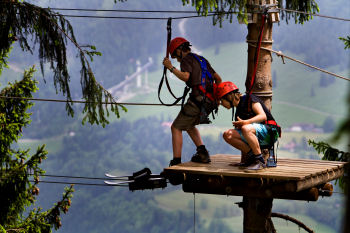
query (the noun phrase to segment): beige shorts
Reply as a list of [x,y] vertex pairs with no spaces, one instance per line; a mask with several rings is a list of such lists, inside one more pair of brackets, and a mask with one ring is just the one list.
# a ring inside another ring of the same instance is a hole
[[200,123],[200,110],[198,106],[190,100],[188,100],[181,111],[179,113],[175,119],[173,123],[173,127],[180,130],[188,130],[192,128]]

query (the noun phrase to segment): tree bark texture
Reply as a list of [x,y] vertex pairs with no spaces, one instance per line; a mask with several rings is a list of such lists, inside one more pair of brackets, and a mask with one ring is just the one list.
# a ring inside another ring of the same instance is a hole
[[[255,79],[253,85],[252,93],[257,96],[263,101],[267,108],[271,111],[272,105],[272,79],[271,70],[272,56],[271,52],[266,50],[260,49],[259,53]],[[257,56],[257,50],[259,37],[262,26],[262,17],[259,13],[257,23],[252,23],[248,24],[248,32],[247,36],[248,50],[247,71],[246,82],[245,81],[246,91],[250,89],[252,77],[254,72],[255,62],[255,56]],[[272,33],[273,25],[269,19],[265,21],[262,36],[261,47],[272,49]],[[266,161],[269,155],[268,150],[263,150],[262,155]]]
[[[260,54],[258,59],[258,63],[255,80],[253,86],[252,93],[261,98],[270,111],[271,110],[272,92],[272,80],[271,69],[272,57],[271,52],[266,50],[260,49]],[[245,85],[248,92],[251,84],[251,80],[253,73],[255,62],[255,56],[260,32],[261,28],[261,16],[259,15],[260,19],[259,19],[258,23],[252,23],[248,24],[248,33],[247,38],[248,48],[247,73]],[[272,49],[272,23],[268,19],[264,25],[261,47]]]
[[[273,199],[267,199],[243,197],[243,208],[244,212],[243,229],[243,233],[273,233],[274,228],[270,223],[271,212]],[[255,79],[253,86],[252,93],[259,97],[264,103],[271,112],[272,90],[272,79],[271,70],[272,56],[270,52],[262,49],[260,49]],[[259,19],[257,23],[252,23],[248,24],[248,33],[247,37],[248,49],[247,72],[245,85],[247,92],[250,88],[255,64],[255,58],[262,22],[261,15],[258,15]],[[261,47],[272,48],[272,23],[268,19],[264,24],[264,28],[262,38]],[[264,150],[263,155],[265,159],[268,155]]]
[[271,219],[271,214],[273,199],[253,198],[243,197],[243,208],[244,212],[243,227],[243,233],[273,233],[273,227],[270,223]]

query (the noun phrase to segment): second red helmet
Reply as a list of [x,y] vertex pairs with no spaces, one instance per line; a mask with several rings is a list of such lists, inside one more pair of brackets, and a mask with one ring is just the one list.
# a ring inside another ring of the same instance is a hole
[[237,91],[239,90],[237,86],[232,82],[228,81],[224,82],[221,82],[221,83],[217,85],[215,93],[216,98],[219,99],[226,95],[227,94],[233,91]]

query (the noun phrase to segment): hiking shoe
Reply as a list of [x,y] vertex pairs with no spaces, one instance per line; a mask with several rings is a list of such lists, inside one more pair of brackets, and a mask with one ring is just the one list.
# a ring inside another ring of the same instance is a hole
[[265,162],[262,156],[261,155],[257,157],[256,156],[255,162],[247,167],[244,171],[247,172],[257,172],[263,170],[265,168],[266,168]]
[[210,156],[209,158],[209,154],[207,150],[197,149],[197,150],[196,154],[193,155],[191,159],[192,162],[205,163],[210,163],[211,161]]
[[246,157],[248,158],[244,159],[244,162],[235,163],[229,164],[232,166],[243,168],[247,167],[253,164],[254,162],[255,164],[255,158],[256,160],[255,156],[256,157],[251,150],[247,153]]
[[180,164],[181,162],[181,160],[173,159],[171,161],[170,159],[169,166],[169,167]]

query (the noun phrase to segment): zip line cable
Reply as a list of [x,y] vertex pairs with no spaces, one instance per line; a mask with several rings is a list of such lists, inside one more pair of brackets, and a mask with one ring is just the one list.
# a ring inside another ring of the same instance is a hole
[[[8,96],[0,96],[0,99],[16,99],[25,100],[36,101],[49,102],[53,102],[68,103],[66,102],[73,103],[85,103],[98,104],[98,102],[87,101],[71,100],[73,101],[58,99],[53,99],[35,98],[20,97]],[[147,103],[141,103],[123,102],[116,103],[114,102],[102,102],[101,104],[105,105],[109,104],[113,105],[129,105],[148,106],[164,106],[163,104]],[[181,104],[178,104],[174,106],[181,106]]]
[[[74,8],[45,8],[48,9],[62,11],[77,11],[98,12],[111,12],[132,13],[160,13],[177,14],[181,13],[185,14],[189,14],[198,13],[197,11],[186,11],[166,10],[122,10],[94,9]],[[320,17],[337,20],[346,21],[350,21],[350,19],[343,18],[319,14],[311,13],[295,10],[283,8],[276,8],[277,10],[296,13],[303,14]],[[207,13],[212,14],[225,14],[238,13],[236,12],[229,12],[225,11],[219,12],[210,11]]]
[[[167,10],[132,10],[124,9],[126,10],[120,9],[111,10],[105,9],[97,9],[75,8],[42,8],[44,9],[48,9],[62,11],[75,11],[98,12],[104,12],[139,13],[158,13],[179,14],[177,13],[188,14],[188,13],[193,14],[193,13],[200,14],[196,11],[189,11],[183,10],[185,11]],[[337,20],[346,21],[350,22],[350,19],[342,18],[340,17],[330,16],[319,14],[283,8],[274,8],[280,11],[290,12],[294,13],[303,14],[331,19]],[[161,20],[165,20],[169,17],[164,18],[162,17],[147,18],[143,17],[123,17],[101,16],[88,16],[66,15],[61,16],[72,17],[95,18],[104,18],[127,19],[146,19]],[[227,14],[235,14],[239,12],[231,11],[222,11],[218,12],[212,11],[208,11],[208,15],[200,15],[184,17],[175,17],[172,19],[192,18],[199,17],[203,17],[216,15]],[[0,1],[1,4],[22,4],[17,2],[16,2]]]
[[[281,51],[276,51],[265,47],[261,47],[261,49],[275,53],[278,56],[282,57],[282,60],[284,57],[301,64],[309,67],[320,71],[336,77],[339,78],[349,81],[350,81],[350,78],[347,78],[342,76],[328,71],[315,66],[309,64],[299,60],[283,54]],[[256,47],[256,45],[249,43],[248,44],[249,46]]]
[[[97,9],[71,8],[44,8],[47,9],[63,11],[78,11],[97,12],[112,12],[131,13],[176,13],[174,14],[181,13],[199,13],[196,11],[185,11],[167,10],[132,10],[124,9],[126,10],[120,9],[114,9],[116,10],[108,9]],[[211,11],[207,13],[216,13],[212,11]]]
[[[37,181],[33,180],[30,180],[30,182],[35,183],[39,183],[56,184],[60,184],[71,185],[71,184],[75,185],[94,186],[107,186],[111,187],[116,186],[124,187],[128,187],[128,185],[126,184],[114,185],[110,185],[99,183],[95,183],[77,182],[59,181],[49,181],[41,180]],[[332,193],[333,194],[337,194],[346,195],[346,193],[342,192],[333,191],[327,190],[322,190],[322,192]],[[194,195],[194,226],[195,224],[196,209],[195,204],[195,193],[193,193]],[[108,180],[108,178],[107,178],[103,180]]]
[[288,9],[282,8],[275,8],[282,11],[283,11],[296,13],[309,15],[314,16],[326,18],[331,19],[345,21],[350,21],[350,19],[343,18],[331,16],[328,16],[319,14],[311,13],[295,10]]
[[[128,176],[123,176],[124,179],[120,178],[114,178],[104,177],[106,178],[98,177],[93,177],[77,176],[60,175],[45,174],[40,175],[38,176],[45,177],[61,178],[78,179],[95,180],[124,180],[128,178]],[[32,176],[34,174],[28,174]]]
[[[106,185],[108,184],[92,183],[75,182],[71,182],[55,181],[38,181],[30,180],[30,182],[39,183],[56,184],[74,185],[78,185],[91,186],[108,186],[112,187],[114,186]],[[122,187],[128,187],[125,185],[119,185]]]
[[[55,15],[58,16],[60,15],[65,17],[82,18],[92,18],[111,19],[125,19],[142,20],[168,20],[168,17],[139,17],[121,16],[98,16],[80,15],[72,15],[59,14]],[[220,14],[210,14],[206,15],[199,15],[187,16],[173,17],[171,18],[175,20],[178,19],[197,18],[211,16],[218,15]]]

